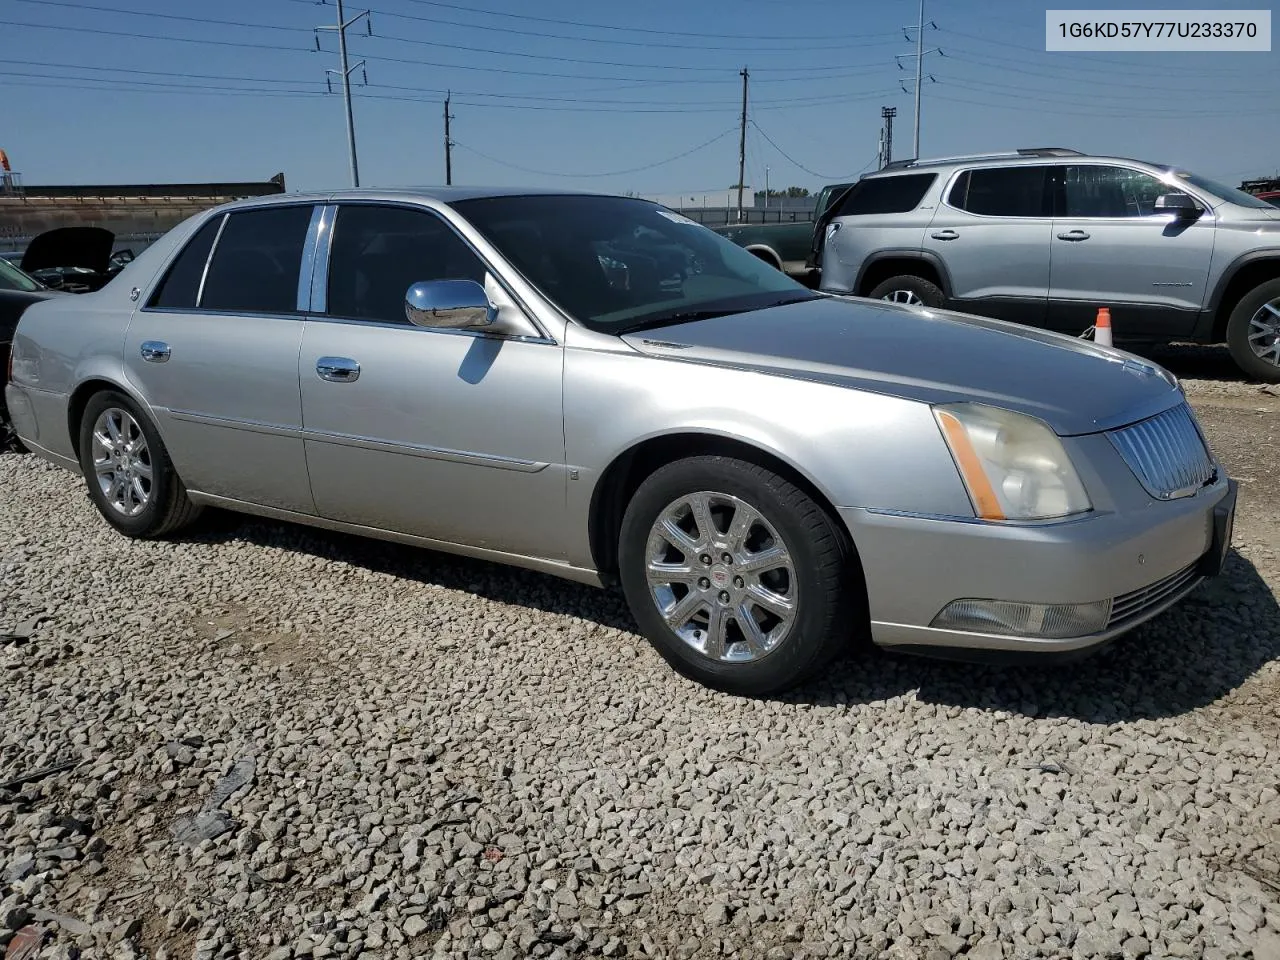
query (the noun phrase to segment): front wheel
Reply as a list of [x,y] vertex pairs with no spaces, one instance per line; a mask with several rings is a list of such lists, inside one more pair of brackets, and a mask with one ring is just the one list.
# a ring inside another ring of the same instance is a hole
[[945,295],[937,285],[921,277],[913,275],[900,275],[888,279],[877,285],[868,295],[872,299],[880,299],[895,303],[933,308],[942,308],[945,303]]
[[192,503],[170,460],[156,429],[134,401],[117,391],[102,391],[89,399],[81,419],[79,459],[90,497],[108,523],[121,533],[134,538],[156,538],[172,533],[193,521],[200,509]]
[[661,467],[641,484],[626,509],[621,529],[619,565],[624,594],[641,630],[676,671],[707,686],[737,694],[762,695],[785,690],[811,676],[846,646],[865,623],[860,601],[864,589],[848,536],[811,497],[787,480],[757,465],[726,457],[699,456]]
[[1227,326],[1227,345],[1233,360],[1248,376],[1267,383],[1280,383],[1280,278],[1261,284],[1244,296],[1236,305],[1229,318]]

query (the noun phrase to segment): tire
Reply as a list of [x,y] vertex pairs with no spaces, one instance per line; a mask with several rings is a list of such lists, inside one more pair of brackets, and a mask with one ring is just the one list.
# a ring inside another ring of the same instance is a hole
[[915,275],[899,275],[885,280],[872,289],[868,296],[872,299],[883,299],[893,302],[920,305],[931,308],[941,308],[945,305],[946,297],[940,287],[930,281]]
[[[190,524],[200,514],[200,508],[190,501],[185,487],[174,469],[156,428],[133,400],[119,392],[109,390],[96,393],[89,400],[81,417],[79,459],[90,497],[106,521],[119,532],[133,538],[150,539],[166,536]],[[109,457],[101,480],[95,462],[105,457]],[[95,432],[100,432],[106,443],[95,440]],[[123,421],[122,415],[130,419],[132,424]]]
[[[1268,383],[1280,383],[1280,311],[1280,296],[1280,278],[1259,285],[1244,296],[1231,312],[1227,325],[1226,338],[1230,355],[1239,368],[1250,377]],[[1255,320],[1263,327],[1255,326]],[[1262,357],[1258,351],[1265,353]]]
[[[619,567],[624,595],[641,630],[676,672],[709,687],[740,695],[759,696],[788,690],[816,673],[868,629],[865,611],[865,589],[853,547],[847,535],[820,505],[789,481],[760,466],[727,457],[699,455],[660,468],[640,484],[625,510],[619,538]],[[691,572],[680,582],[678,572],[666,571],[651,582],[645,570],[650,558],[672,562],[686,559]],[[700,535],[692,512],[695,501],[709,508],[714,538]],[[769,545],[781,546],[788,563],[774,560],[751,572],[742,562],[761,562]],[[673,518],[677,527],[688,527],[682,549],[673,545],[679,538],[659,527],[664,518]],[[718,649],[711,629],[713,611],[723,628],[723,642]],[[751,517],[746,538],[734,537],[733,523]],[[756,629],[750,640],[742,617],[749,615]],[[778,598],[791,606],[788,621],[779,612]],[[703,553],[701,546],[709,538],[715,543]],[[729,556],[734,563],[723,563],[716,553]],[[768,608],[756,601],[759,596],[768,599]]]

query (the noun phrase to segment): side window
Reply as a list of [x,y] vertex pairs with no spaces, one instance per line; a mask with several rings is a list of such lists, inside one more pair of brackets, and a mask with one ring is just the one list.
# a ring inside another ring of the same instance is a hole
[[1063,191],[1064,217],[1109,218],[1134,218],[1154,215],[1155,200],[1161,195],[1183,192],[1144,172],[1116,166],[1076,165],[1065,167]]
[[1048,217],[1050,208],[1047,198],[1047,166],[1016,166],[1001,168],[982,168],[966,171],[957,178],[948,195],[948,203],[952,206],[977,215],[1007,217]]
[[191,309],[195,307],[200,281],[223,216],[214,216],[199,229],[173,261],[168,270],[148,301],[147,307],[162,309]]
[[919,204],[936,178],[935,173],[868,178],[859,182],[846,194],[835,216],[846,216],[902,213],[911,211]]
[[484,283],[486,268],[473,251],[438,215],[405,207],[369,205],[348,205],[339,207],[334,228],[328,273],[327,313],[334,316],[407,325],[403,300],[410,286],[418,282],[449,279],[467,279]]
[[297,295],[302,253],[313,210],[311,205],[300,205],[247,210],[230,214],[213,255],[199,306],[203,309],[257,313],[293,313],[297,311]]

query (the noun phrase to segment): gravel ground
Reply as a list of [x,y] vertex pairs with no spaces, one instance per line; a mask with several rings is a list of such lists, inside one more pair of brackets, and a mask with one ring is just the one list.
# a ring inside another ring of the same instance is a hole
[[1243,483],[1235,550],[1225,576],[1103,654],[1071,668],[993,669],[874,654],[845,661],[821,682],[781,699],[746,700],[713,693],[677,678],[632,629],[620,597],[526,572],[245,518],[215,516],[179,543],[134,543],[114,535],[96,516],[76,478],[28,456],[0,455],[0,651],[0,782],[34,771],[34,781],[0,788],[0,940],[11,956],[152,957],[670,956],[950,958],[1105,957],[1280,958],[1280,486],[1275,455],[1280,392],[1231,381],[1217,352],[1159,355],[1183,376],[1216,448]]

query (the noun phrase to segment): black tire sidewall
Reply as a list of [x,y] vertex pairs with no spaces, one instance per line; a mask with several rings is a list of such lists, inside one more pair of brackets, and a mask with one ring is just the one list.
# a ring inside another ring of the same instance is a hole
[[[134,401],[123,393],[108,390],[95,394],[85,406],[80,425],[80,464],[90,498],[108,523],[120,532],[132,537],[144,538],[156,535],[165,525],[166,510],[172,495],[172,486],[176,480],[167,452],[155,427]],[[147,505],[136,517],[123,516],[114,510],[98,487],[92,460],[92,430],[97,419],[107,408],[119,408],[128,412],[138,424],[146,440],[151,457],[153,475],[151,497]]]
[[898,275],[882,282],[873,289],[868,296],[872,299],[882,299],[885,294],[893,290],[909,290],[921,299],[926,307],[943,308],[946,300],[944,293],[937,285],[926,279],[915,275]]
[[[619,540],[619,569],[623,590],[638,625],[668,663],[684,676],[715,689],[747,695],[761,695],[783,690],[806,678],[822,661],[833,629],[842,629],[843,589],[837,591],[842,601],[835,605],[823,601],[830,585],[827,578],[843,579],[846,565],[823,556],[813,537],[813,529],[804,523],[795,507],[782,501],[773,484],[782,478],[744,462],[723,457],[696,457],[659,469],[641,485],[626,508]],[[644,568],[647,541],[654,520],[673,500],[700,489],[736,496],[755,508],[781,535],[791,555],[795,572],[794,590],[799,615],[788,636],[776,650],[753,662],[733,664],[714,661],[693,650],[666,625],[649,593]],[[789,488],[816,510],[821,510],[803,492]]]
[[1248,342],[1249,326],[1252,319],[1263,305],[1280,297],[1280,279],[1274,279],[1261,284],[1250,291],[1237,303],[1229,318],[1226,333],[1228,349],[1236,365],[1250,377],[1268,383],[1280,383],[1280,366],[1268,363],[1254,354]]

